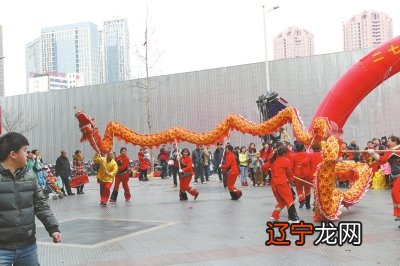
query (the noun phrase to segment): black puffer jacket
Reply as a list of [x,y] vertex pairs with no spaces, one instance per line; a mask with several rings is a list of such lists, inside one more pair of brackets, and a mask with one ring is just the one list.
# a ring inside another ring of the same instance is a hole
[[55,172],[56,176],[61,176],[62,179],[69,178],[71,175],[71,166],[68,158],[63,156],[59,156],[56,161]]
[[51,237],[53,232],[59,232],[57,221],[47,203],[43,192],[37,182],[35,173],[27,168],[17,170],[15,176],[8,170],[4,168],[0,165],[0,249],[13,249],[22,248],[32,244],[36,240],[35,235],[36,231],[35,214],[43,224]]

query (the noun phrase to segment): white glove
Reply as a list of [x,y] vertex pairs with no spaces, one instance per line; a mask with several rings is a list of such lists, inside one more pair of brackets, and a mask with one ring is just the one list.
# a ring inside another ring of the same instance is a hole
[[375,153],[374,149],[368,149],[367,152],[369,155],[374,155]]
[[376,161],[378,161],[380,159],[380,155],[376,153],[375,152],[372,156],[372,158]]
[[183,170],[181,169],[179,169],[179,173],[183,173]]

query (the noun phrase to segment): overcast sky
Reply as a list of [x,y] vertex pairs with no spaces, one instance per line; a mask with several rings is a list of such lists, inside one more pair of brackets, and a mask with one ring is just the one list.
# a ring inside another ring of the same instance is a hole
[[131,70],[133,78],[143,75],[143,65],[139,64],[135,50],[143,47],[147,6],[149,11],[149,29],[153,32],[151,37],[152,45],[152,58],[157,58],[156,53],[160,54],[151,75],[170,74],[265,61],[263,14],[263,4],[268,9],[274,6],[281,7],[267,14],[267,24],[269,60],[273,60],[272,47],[272,39],[279,33],[292,26],[298,26],[314,34],[315,53],[320,54],[343,51],[343,36],[342,23],[364,10],[370,9],[387,13],[393,20],[393,36],[399,35],[400,17],[400,0],[337,0],[333,1],[311,0],[152,0],[100,0],[94,1],[70,0],[66,1],[48,0],[23,1],[18,0],[2,0],[0,10],[0,23],[3,27],[3,49],[5,68],[5,80],[6,96],[25,93],[25,45],[40,36],[41,28],[89,21],[101,27],[104,20],[120,17],[128,18],[131,37]]

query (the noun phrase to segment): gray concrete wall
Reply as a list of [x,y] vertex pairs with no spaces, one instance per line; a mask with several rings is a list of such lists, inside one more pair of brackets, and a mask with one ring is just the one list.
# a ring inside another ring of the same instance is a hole
[[[61,149],[67,149],[70,155],[77,149],[81,149],[86,157],[92,156],[93,152],[88,143],[81,144],[79,140],[81,136],[74,114],[74,109],[83,110],[89,115],[93,115],[102,135],[107,123],[113,120],[119,122],[140,133],[148,133],[143,98],[146,92],[139,88],[136,79],[127,82],[106,84],[64,90],[13,96],[4,98],[4,111],[14,114],[21,112],[24,116],[25,126],[34,123],[38,125],[26,135],[31,143],[31,149],[37,148],[41,150],[45,161],[55,161]],[[258,63],[154,77],[151,79],[153,88],[151,95],[153,118],[153,131],[159,131],[177,126],[200,132],[207,131],[213,128],[229,114],[239,114],[252,121],[259,122],[260,118],[256,103],[257,98],[265,92],[265,63]],[[349,68],[369,51],[365,50],[327,54],[294,59],[270,61],[271,89],[297,108],[307,128],[320,102],[331,87]],[[400,79],[395,75],[376,89],[356,108],[344,127],[344,140],[348,141],[352,138],[356,138],[362,147],[369,138],[399,133],[397,117],[400,107],[397,103],[399,96]],[[255,142],[259,146],[261,142],[259,138],[232,132],[229,140],[232,144],[240,146]],[[129,156],[136,158],[137,148],[127,144]],[[120,147],[126,144],[115,140],[115,151],[118,152]],[[192,144],[184,143],[180,145],[192,148]]]

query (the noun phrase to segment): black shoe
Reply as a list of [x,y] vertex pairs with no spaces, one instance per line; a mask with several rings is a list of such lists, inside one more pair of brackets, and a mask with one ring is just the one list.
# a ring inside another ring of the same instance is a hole
[[71,193],[73,192],[67,194],[70,196],[71,195],[75,195],[75,193]]
[[238,190],[236,191],[234,191],[230,192],[231,198],[231,200],[236,200],[240,199],[241,195],[242,197],[242,192]]
[[118,195],[118,191],[114,190],[113,191],[110,197],[109,201],[112,202],[116,202],[117,200]]
[[298,217],[296,209],[294,204],[292,204],[288,209],[288,213],[289,223],[299,222],[297,221],[299,221],[299,217]]
[[181,201],[185,201],[189,199],[188,198],[186,192],[183,192],[181,190],[179,196]]

